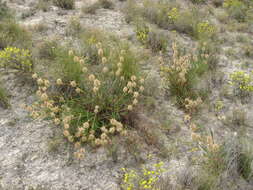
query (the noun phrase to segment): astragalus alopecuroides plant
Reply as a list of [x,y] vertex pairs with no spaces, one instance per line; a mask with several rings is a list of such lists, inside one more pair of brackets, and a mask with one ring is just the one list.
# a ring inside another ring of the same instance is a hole
[[161,66],[161,74],[165,82],[165,84],[172,95],[176,97],[177,103],[179,106],[184,108],[189,111],[196,110],[197,106],[202,103],[200,91],[194,88],[197,80],[196,79],[202,75],[208,68],[207,59],[209,55],[202,55],[202,54],[195,56],[189,54],[185,55],[181,55],[177,48],[176,44],[174,43],[172,48],[173,50],[173,55],[169,63],[165,63],[165,62],[161,56],[159,61]]
[[[139,77],[138,74],[129,76],[125,69],[129,69],[130,63],[125,62],[126,50],[121,50],[116,64],[109,62],[107,57],[104,55],[104,51],[101,43],[97,43],[97,48],[99,59],[99,64],[94,66],[87,63],[85,58],[76,56],[73,51],[69,51],[69,57],[74,60],[72,67],[76,66],[81,67],[81,72],[79,77],[79,81],[69,80],[71,78],[58,79],[53,83],[41,78],[36,73],[32,77],[37,80],[38,88],[37,94],[39,101],[33,105],[26,108],[31,112],[31,116],[35,118],[48,118],[53,121],[56,125],[62,126],[63,134],[69,141],[74,143],[76,148],[80,150],[74,154],[79,158],[83,157],[84,150],[81,145],[85,143],[90,143],[96,146],[103,146],[111,143],[111,137],[116,134],[126,135],[127,131],[122,121],[127,114],[133,110],[138,103],[141,95],[144,89],[143,85],[144,79]],[[128,64],[126,68],[124,64]]]

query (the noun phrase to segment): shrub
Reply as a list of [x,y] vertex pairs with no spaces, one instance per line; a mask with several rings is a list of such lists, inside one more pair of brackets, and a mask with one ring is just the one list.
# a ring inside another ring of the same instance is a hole
[[112,1],[110,0],[99,0],[99,3],[102,8],[107,9],[113,9],[114,7],[114,5]]
[[97,9],[101,8],[100,7],[99,3],[95,2],[97,3],[94,3],[87,7],[88,6],[83,6],[82,9],[82,13],[87,14],[95,14]]
[[163,162],[159,162],[161,163],[155,164],[154,163],[153,168],[149,169],[150,168],[143,168],[143,169],[142,173],[138,173],[137,171],[133,170],[129,170],[125,168],[122,168],[123,172],[124,172],[122,188],[124,189],[122,190],[126,190],[145,189],[157,189],[155,188],[158,182],[161,178],[161,176],[165,171],[163,168]]
[[142,11],[141,7],[137,5],[136,1],[132,0],[128,0],[126,3],[125,7],[124,7],[123,11],[125,15],[125,19],[127,23],[128,23],[138,20],[142,15]]
[[20,48],[26,48],[26,49],[31,47],[31,36],[26,29],[22,27],[14,21],[12,20],[5,20],[4,22],[0,22],[0,49],[2,49],[8,46],[14,46]]
[[227,9],[230,16],[235,19],[239,21],[240,22],[244,22],[246,18],[247,8],[247,6],[242,2],[244,1],[236,0],[225,0],[223,4],[223,6]]
[[[108,56],[104,54],[105,50],[101,43],[97,43],[97,50],[99,57],[99,65],[94,65],[90,64],[87,59],[81,57],[75,56],[73,51],[69,51],[66,55],[66,50],[62,50],[58,55],[58,69],[61,74],[61,78],[57,79],[54,84],[44,79],[38,78],[37,74],[32,75],[37,81],[39,87],[37,93],[40,101],[27,109],[31,111],[31,116],[36,118],[39,117],[51,119],[55,124],[63,126],[63,134],[70,142],[74,142],[76,148],[80,148],[81,144],[89,142],[93,145],[105,145],[111,142],[111,136],[115,134],[126,135],[126,128],[123,123],[125,116],[135,107],[139,100],[141,94],[144,89],[143,84],[144,80],[139,77],[136,69],[136,63],[132,61],[131,55],[129,55],[125,49],[117,50],[112,50]],[[82,149],[75,153],[78,158],[84,150]],[[113,62],[109,61],[112,59],[116,61]]]
[[74,4],[75,4],[74,0],[53,0],[53,3],[57,6],[64,9],[74,9]]
[[77,36],[81,33],[82,29],[82,27],[79,19],[75,17],[71,17],[69,21],[68,25],[66,29],[66,34],[68,35]]
[[54,60],[57,56],[57,54],[58,44],[56,40],[52,40],[50,41],[44,41],[43,43],[39,44],[38,49],[38,54],[39,58],[44,59]]
[[9,107],[9,102],[6,91],[2,86],[1,82],[0,84],[0,107],[7,108]]
[[10,9],[7,7],[6,2],[2,2],[2,0],[0,0],[0,21],[6,18],[10,18],[11,16]]
[[216,33],[216,29],[213,25],[206,21],[202,22],[199,22],[196,27],[197,27],[197,31],[195,32],[197,32],[196,37],[199,39],[208,39],[212,38],[215,34]]
[[31,72],[33,68],[33,64],[30,52],[29,51],[29,50],[20,49],[15,47],[8,47],[1,51],[0,52],[0,66],[6,68],[14,68],[24,72]]
[[36,8],[45,12],[49,11],[51,2],[51,0],[39,0],[36,6]]
[[[185,55],[181,55],[176,46],[176,44],[173,44],[173,57],[170,64],[165,64],[163,60],[160,60],[161,66],[161,73],[170,91],[171,95],[176,96],[177,103],[180,107],[184,107],[185,105],[190,104],[194,105],[200,102],[197,98],[201,93],[194,88],[197,78],[207,71],[208,65],[206,61],[207,55],[203,55],[201,54],[197,56]],[[195,104],[195,100],[197,101]]]
[[239,97],[244,98],[250,95],[253,90],[253,83],[252,85],[253,79],[253,72],[250,73],[252,74],[247,74],[246,72],[242,71],[236,71],[230,75],[230,79],[231,79],[230,83],[234,88],[234,94]]
[[141,24],[143,25],[137,25],[136,33],[137,37],[137,38],[142,44],[148,48],[152,48],[150,49],[154,52],[165,51],[167,47],[168,41],[167,37],[164,33],[154,29],[150,29],[148,26]]
[[197,4],[206,2],[206,0],[191,0],[192,2]]
[[168,14],[174,14],[172,5],[164,1],[160,1],[156,2],[154,1],[148,0],[144,2],[144,8],[142,12],[143,16],[149,20],[151,22],[158,25],[158,26],[166,29],[169,27],[170,23],[170,19]]

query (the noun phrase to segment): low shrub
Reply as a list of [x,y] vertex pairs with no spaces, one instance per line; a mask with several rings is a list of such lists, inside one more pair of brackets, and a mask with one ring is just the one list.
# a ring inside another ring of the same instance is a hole
[[173,44],[173,58],[169,64],[165,64],[163,60],[160,60],[161,68],[161,73],[171,95],[176,96],[177,104],[181,107],[187,108],[187,104],[189,106],[201,103],[201,100],[197,98],[201,95],[201,92],[193,88],[194,87],[198,78],[204,73],[208,70],[208,66],[207,61],[208,55],[201,54],[196,56],[186,55],[181,55],[177,48],[176,44]]
[[0,21],[4,19],[12,17],[11,16],[11,12],[9,8],[6,4],[6,2],[4,2],[1,0],[0,1]]
[[[86,59],[75,55],[73,51],[66,52],[64,49],[57,54],[57,67],[61,76],[54,82],[50,82],[45,79],[39,78],[37,74],[33,74],[33,78],[37,81],[39,87],[37,93],[39,101],[30,107],[28,107],[32,117],[36,118],[38,117],[51,119],[57,125],[62,126],[63,134],[70,142],[74,142],[76,148],[80,148],[82,144],[89,142],[90,143],[97,146],[110,144],[112,135],[116,134],[127,135],[126,126],[124,126],[124,117],[133,110],[140,100],[140,96],[144,89],[143,85],[144,81],[138,74],[136,67],[136,63],[129,54],[127,49],[107,50],[111,52],[108,56],[104,53],[106,51],[100,42],[96,46],[99,57],[99,61],[96,65],[89,63],[89,58]],[[82,157],[83,149],[81,149],[74,154],[79,158]],[[114,59],[114,62],[109,61]]]
[[44,41],[40,44],[38,46],[38,57],[42,59],[54,60],[57,56],[58,43],[56,40],[48,40]]
[[6,91],[0,82],[0,107],[7,108],[9,107],[9,102],[8,97]]
[[161,176],[165,171],[163,167],[163,162],[161,162],[156,164],[155,165],[154,163],[153,168],[143,168],[143,170],[140,174],[138,171],[134,170],[129,170],[125,168],[122,168],[122,169],[124,173],[123,180],[123,184],[121,185],[123,189],[124,190],[146,189],[156,189],[156,186],[161,178]]
[[107,9],[113,9],[114,7],[114,5],[112,1],[110,0],[99,0],[99,2],[98,2],[102,8]]
[[68,35],[77,36],[81,33],[82,29],[82,27],[79,19],[75,17],[71,17],[68,23],[66,30],[66,34]]
[[66,9],[74,9],[75,3],[75,1],[73,0],[53,0],[54,5],[55,5],[61,8]]
[[20,49],[15,47],[8,47],[1,51],[0,52],[0,67],[8,68],[12,68],[17,69],[24,72],[31,72],[33,69],[33,62],[29,50]]
[[223,5],[227,10],[230,16],[240,22],[244,22],[246,19],[246,15],[248,7],[247,6],[243,1],[237,0],[225,0],[223,4]]
[[24,49],[30,48],[32,43],[31,40],[31,34],[24,28],[12,20],[5,20],[2,22],[0,22],[0,49],[6,48],[8,46],[13,46],[19,48],[26,48]]
[[241,97],[239,98],[244,98],[250,96],[252,91],[253,91],[253,71],[249,74],[244,71],[235,71],[234,73],[230,74],[230,77],[231,81],[229,83],[233,86],[235,95]]
[[168,37],[162,32],[155,29],[151,29],[147,26],[142,24],[143,25],[137,25],[136,34],[137,38],[142,44],[148,48],[149,48],[154,52],[165,51],[167,47],[168,43]]

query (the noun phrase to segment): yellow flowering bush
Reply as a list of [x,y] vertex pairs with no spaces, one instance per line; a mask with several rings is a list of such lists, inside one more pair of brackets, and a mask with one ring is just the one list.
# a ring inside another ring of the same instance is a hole
[[9,68],[13,68],[26,72],[31,72],[33,68],[33,64],[30,52],[28,51],[30,50],[21,49],[14,47],[8,47],[1,51],[0,52],[0,67]]
[[123,178],[123,182],[122,186],[123,190],[143,190],[147,189],[154,190],[158,190],[156,187],[156,185],[161,176],[165,171],[165,170],[163,167],[164,163],[163,162],[159,162],[159,163],[153,165],[153,169],[150,169],[145,167],[143,168],[141,173],[136,172],[138,171],[133,170],[129,170],[125,168],[122,168],[122,169],[124,173]]
[[168,17],[170,21],[170,22],[174,23],[178,18],[180,15],[178,8],[175,7],[171,9],[168,13]]
[[136,32],[137,38],[142,44],[146,44],[148,39],[149,31],[149,27],[145,26],[137,26],[137,28]]
[[197,24],[197,34],[198,38],[208,38],[212,37],[215,33],[216,31],[216,27],[215,29],[214,25],[211,24],[207,21],[203,21],[205,22],[201,22]]
[[253,71],[249,74],[244,71],[235,71],[234,73],[230,74],[230,79],[232,79],[228,82],[234,87],[234,90],[235,94],[240,96],[243,97],[249,95],[250,92],[253,92]]
[[111,143],[111,137],[117,134],[126,135],[127,131],[123,121],[126,115],[130,113],[137,105],[140,100],[141,95],[144,89],[143,85],[144,81],[136,72],[129,76],[127,72],[131,66],[133,68],[135,63],[129,62],[127,53],[123,48],[118,56],[117,63],[108,62],[109,58],[105,57],[103,48],[101,42],[96,45],[99,57],[99,65],[92,65],[88,64],[87,60],[82,57],[75,55],[73,51],[68,51],[67,60],[62,69],[63,78],[59,78],[54,82],[41,78],[36,73],[32,77],[37,81],[38,89],[36,93],[39,100],[31,106],[27,107],[33,118],[46,118],[51,120],[57,125],[61,126],[64,135],[69,141],[74,143],[75,147],[79,149],[75,154],[76,157],[81,158],[83,157],[84,150],[81,145],[87,143],[97,146],[103,146]]

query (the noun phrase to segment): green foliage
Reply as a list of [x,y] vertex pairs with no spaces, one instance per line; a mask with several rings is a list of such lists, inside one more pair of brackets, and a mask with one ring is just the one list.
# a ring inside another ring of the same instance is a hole
[[74,9],[75,3],[75,1],[73,0],[53,0],[54,5],[55,5],[64,9]]
[[112,1],[110,0],[99,0],[99,2],[98,2],[102,8],[107,9],[113,9],[114,7],[114,5]]
[[0,21],[4,19],[12,17],[11,16],[11,12],[7,5],[6,6],[6,2],[2,2],[2,0],[0,0]]
[[14,21],[12,20],[5,20],[2,22],[0,22],[0,49],[2,49],[8,46],[14,46],[20,48],[26,48],[26,49],[31,47],[31,36],[29,32]]
[[161,73],[171,94],[176,97],[177,102],[179,106],[184,106],[186,99],[196,100],[202,93],[194,88],[198,79],[208,70],[207,57],[201,54],[196,56],[186,55],[181,55],[177,48],[175,44],[173,46],[173,58],[170,64],[165,64],[163,60],[160,61],[161,65]]
[[[82,144],[88,142],[97,145],[105,145],[111,142],[111,137],[115,134],[126,135],[126,128],[123,122],[126,115],[129,114],[139,101],[140,96],[144,89],[143,84],[144,80],[140,78],[134,54],[129,50],[128,46],[122,44],[110,46],[106,43],[97,42],[95,37],[91,34],[85,34],[87,36],[91,35],[91,39],[86,40],[91,44],[85,44],[88,46],[94,45],[98,56],[96,64],[90,61],[94,57],[90,57],[84,51],[83,54],[88,56],[79,56],[75,55],[74,51],[65,49],[62,46],[55,49],[56,55],[55,62],[56,60],[57,73],[54,73],[58,79],[54,83],[37,77],[37,73],[32,76],[36,79],[39,86],[37,93],[40,101],[29,109],[32,117],[38,117],[50,119],[56,124],[64,127],[63,132],[70,142],[75,142],[78,147]],[[54,89],[52,92],[50,89]]]
[[9,68],[14,68],[24,72],[31,72],[33,69],[33,62],[29,50],[20,49],[15,47],[8,47],[1,51],[0,52],[0,67]]
[[36,6],[36,8],[45,12],[49,11],[51,3],[51,0],[39,0]]
[[234,87],[234,91],[235,95],[236,95],[242,98],[249,96],[253,90],[253,83],[252,85],[253,79],[253,71],[249,74],[244,71],[236,71],[230,75],[230,80],[231,78],[230,84]]
[[9,102],[6,91],[2,86],[1,82],[0,84],[0,107],[7,108],[9,107]]
[[97,9],[103,8],[106,9],[113,9],[114,7],[114,5],[112,1],[110,0],[100,0],[92,4],[87,7],[88,6],[83,6],[82,8],[82,12],[85,14],[95,14]]
[[166,29],[170,26],[171,20],[169,16],[169,14],[175,16],[173,10],[174,7],[169,3],[164,1],[160,1],[156,2],[151,0],[148,0],[144,1],[144,8],[142,13],[144,17],[150,21],[151,22],[158,25],[158,26]]
[[68,35],[77,36],[81,33],[82,29],[82,27],[79,19],[75,17],[71,17],[68,23],[66,30],[66,34]]
[[140,26],[140,23],[137,27],[136,32],[137,38],[142,44],[148,48],[149,48],[154,52],[165,51],[167,47],[168,42],[168,38],[164,33],[159,31],[155,29],[151,29],[147,26],[142,24]]
[[215,26],[206,21],[202,22],[199,22],[196,27],[197,27],[197,32],[196,30],[197,34],[196,35],[198,39],[208,39],[212,38],[215,34],[216,32],[216,28],[214,27]]
[[54,60],[56,58],[57,54],[58,44],[56,40],[47,40],[49,41],[45,41],[40,44],[39,43],[38,50],[38,54],[39,58],[43,59]]
[[192,2],[197,4],[201,3],[205,3],[207,1],[205,0],[191,0]]
[[227,10],[230,16],[240,22],[242,22],[246,21],[247,12],[248,8],[246,4],[243,1],[239,0],[225,0],[223,4],[223,5]]

